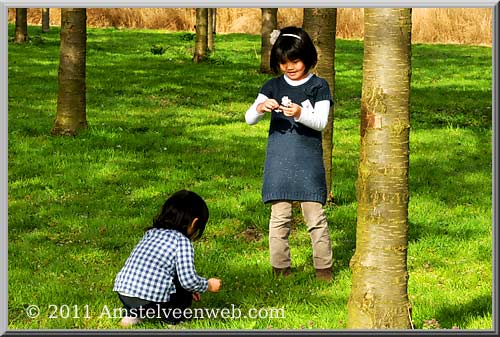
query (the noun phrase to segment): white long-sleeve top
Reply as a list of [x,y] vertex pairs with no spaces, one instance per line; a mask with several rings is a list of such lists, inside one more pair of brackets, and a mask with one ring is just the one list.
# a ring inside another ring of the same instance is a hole
[[[330,108],[330,102],[327,100],[317,101],[314,106],[302,106],[301,115],[299,118],[294,118],[296,122],[300,123],[308,127],[321,132],[327,125]],[[259,113],[256,106],[269,98],[260,92],[254,102],[245,113],[246,124],[253,125],[259,122],[263,117],[265,113]],[[291,80],[285,74],[284,78],[289,85],[296,86],[303,84],[311,78],[312,74],[310,74],[305,78],[298,81]]]

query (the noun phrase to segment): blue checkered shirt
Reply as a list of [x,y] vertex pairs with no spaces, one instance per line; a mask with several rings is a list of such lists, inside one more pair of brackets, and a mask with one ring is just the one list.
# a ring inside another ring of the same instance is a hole
[[168,302],[171,294],[176,292],[172,277],[177,273],[180,285],[185,289],[192,292],[205,292],[208,287],[208,281],[196,273],[194,262],[194,251],[192,243],[186,236],[175,230],[154,228],[147,231],[127,259],[124,266],[116,277],[113,290],[127,296],[135,297],[154,302]]

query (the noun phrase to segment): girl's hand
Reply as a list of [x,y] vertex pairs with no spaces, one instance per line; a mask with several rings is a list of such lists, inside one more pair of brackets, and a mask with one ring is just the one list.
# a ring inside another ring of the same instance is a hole
[[267,100],[259,104],[258,104],[256,108],[258,113],[270,112],[273,110],[278,109],[280,106],[276,100],[274,99],[267,99]]
[[192,297],[193,301],[197,302],[201,300],[201,296],[200,293],[196,292],[194,292],[193,294],[192,292]]
[[208,279],[208,289],[206,289],[210,292],[217,292],[220,290],[221,284],[221,280],[216,278],[212,278]]
[[288,107],[281,106],[280,108],[283,112],[284,115],[291,117],[300,118],[301,114],[301,106],[297,104],[293,103]]

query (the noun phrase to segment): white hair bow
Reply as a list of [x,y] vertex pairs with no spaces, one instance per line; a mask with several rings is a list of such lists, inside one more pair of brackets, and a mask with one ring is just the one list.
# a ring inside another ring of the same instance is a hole
[[281,31],[279,30],[273,30],[270,35],[270,41],[271,45],[275,45],[274,44],[278,38],[281,33]]

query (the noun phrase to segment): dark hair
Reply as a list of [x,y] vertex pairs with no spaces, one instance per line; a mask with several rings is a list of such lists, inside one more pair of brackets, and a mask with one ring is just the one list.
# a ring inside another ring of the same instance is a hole
[[[197,194],[193,192],[185,190],[180,190],[169,197],[163,205],[160,212],[153,221],[153,226],[149,229],[153,228],[178,230],[178,231],[193,241],[199,239],[202,235],[209,217],[208,207],[203,199]],[[188,227],[196,217],[198,219],[195,223],[194,232],[190,235],[187,234]]]
[[[281,29],[279,35],[272,48],[270,58],[270,67],[276,75],[280,70],[280,65],[289,61],[301,60],[304,64],[306,73],[317,64],[317,51],[309,35],[300,27],[289,26]],[[299,38],[292,36],[284,36],[284,34],[291,34],[299,36]]]

